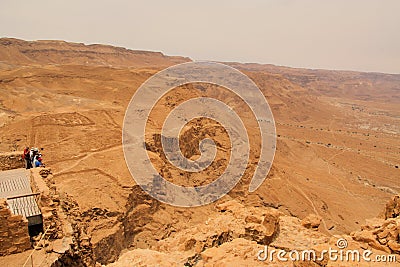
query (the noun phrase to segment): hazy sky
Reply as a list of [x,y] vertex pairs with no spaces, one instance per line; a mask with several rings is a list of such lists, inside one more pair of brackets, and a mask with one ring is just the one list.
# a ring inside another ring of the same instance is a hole
[[228,0],[178,0],[142,1],[128,0],[124,1],[84,0],[80,1],[42,0],[19,1],[15,0],[0,0],[0,36],[21,38],[29,40],[46,39],[58,39],[77,42],[110,44],[135,49],[161,51],[169,55],[185,55],[193,59],[267,63],[297,67],[375,71],[393,73],[400,73],[400,0]]

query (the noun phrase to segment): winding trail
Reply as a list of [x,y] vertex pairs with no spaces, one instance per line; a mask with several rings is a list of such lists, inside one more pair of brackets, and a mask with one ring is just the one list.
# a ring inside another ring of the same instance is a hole
[[285,179],[288,185],[289,185],[302,195],[310,204],[313,209],[315,213],[316,214],[322,218],[322,222],[327,233],[329,233],[329,231],[324,218],[319,214],[318,210],[315,205],[314,203],[304,191],[298,186],[294,186],[293,183],[289,182],[291,181],[285,177]]
[[112,151],[117,149],[122,148],[122,145],[115,145],[117,146],[113,146],[106,149],[90,152],[86,154],[86,155],[79,159],[73,164],[66,168],[61,170],[56,173],[54,173],[54,176],[59,175],[63,173],[67,172],[78,166],[81,162],[89,158],[94,155],[106,152]]

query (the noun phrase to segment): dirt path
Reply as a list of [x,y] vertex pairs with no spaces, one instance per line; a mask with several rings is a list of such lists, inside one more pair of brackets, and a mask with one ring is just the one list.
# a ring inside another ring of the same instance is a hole
[[123,147],[121,146],[123,145],[118,145],[116,146],[110,147],[106,149],[90,152],[89,152],[84,156],[79,159],[73,164],[66,168],[54,173],[55,176],[69,171],[76,167],[83,161],[89,158],[94,155],[103,153],[115,150]]

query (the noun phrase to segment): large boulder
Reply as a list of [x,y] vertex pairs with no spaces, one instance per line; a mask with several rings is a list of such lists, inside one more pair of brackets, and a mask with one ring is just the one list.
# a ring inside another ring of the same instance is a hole
[[322,219],[322,217],[318,215],[314,214],[310,214],[301,221],[302,226],[303,226],[309,229],[313,229],[317,230],[319,227],[321,223]]

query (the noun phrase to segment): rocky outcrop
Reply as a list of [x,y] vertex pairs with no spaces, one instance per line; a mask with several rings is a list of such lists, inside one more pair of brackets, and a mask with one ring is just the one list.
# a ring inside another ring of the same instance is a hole
[[[300,224],[300,220],[296,218],[292,220],[276,209],[267,207],[247,207],[235,200],[229,200],[215,205],[215,212],[204,218],[202,222],[172,234],[154,244],[149,249],[136,249],[122,254],[119,260],[109,266],[123,266],[129,263],[139,266],[146,266],[159,264],[164,261],[170,266],[213,266],[217,265],[226,266],[236,265],[241,266],[255,266],[265,264],[257,260],[257,252],[266,245],[276,248],[282,247],[287,243],[286,236],[292,238],[291,246],[309,248],[309,245],[326,243],[328,238],[322,234],[305,228]],[[293,234],[298,237],[293,240]],[[278,266],[287,266],[283,264]]]
[[384,251],[388,253],[400,254],[400,218],[399,214],[400,210],[400,196],[396,195],[388,202],[381,218],[377,218],[371,219],[366,221],[366,224],[361,227],[361,231],[356,231],[351,234],[354,240],[366,243],[372,247],[376,249]]
[[[125,214],[120,214],[112,229],[108,230],[104,237],[92,244],[93,248],[93,254],[96,261],[102,264],[110,263],[117,260],[121,252],[122,251],[133,245],[140,246],[140,239],[149,231],[145,229],[150,223],[154,221],[153,216],[154,214],[159,208],[160,203],[152,198],[137,185],[133,187],[127,203]],[[157,236],[166,234],[161,230],[153,233],[150,238],[146,238],[146,242],[155,242],[155,239],[161,238]]]
[[383,213],[383,215],[384,219],[395,218],[396,218],[400,217],[400,195],[395,195],[386,205],[386,207]]
[[[318,215],[312,214],[301,220],[292,216],[288,216],[273,208],[249,207],[243,205],[235,200],[229,200],[215,205],[217,213],[204,219],[203,223],[197,224],[190,228],[178,232],[158,242],[150,248],[144,249],[139,248],[123,253],[117,261],[109,265],[115,267],[130,265],[141,266],[157,265],[180,266],[253,266],[309,266],[336,266],[337,262],[330,259],[326,256],[319,258],[323,250],[338,249],[338,241],[344,239],[347,245],[342,248],[354,251],[358,250],[362,254],[367,248],[375,255],[399,254],[399,235],[400,223],[398,217],[385,219],[379,218],[368,220],[359,232],[355,232],[350,235],[335,236],[329,237],[317,230],[322,220]],[[265,248],[266,244],[270,250],[297,251],[314,250],[317,256],[316,260],[284,261],[264,262],[257,259],[258,253]],[[394,197],[389,203],[385,211],[392,211],[398,198]],[[384,266],[377,263],[376,266]]]
[[361,231],[358,231],[351,233],[352,238],[357,241],[361,242],[366,243],[373,248],[390,253],[400,253],[400,246],[398,238],[399,234],[400,224],[400,220],[392,219],[387,220],[379,219],[373,219],[371,220],[367,220],[366,224],[362,226]]
[[318,215],[314,214],[311,214],[309,215],[301,221],[301,224],[305,227],[309,229],[318,229],[321,223],[322,219],[322,217]]

